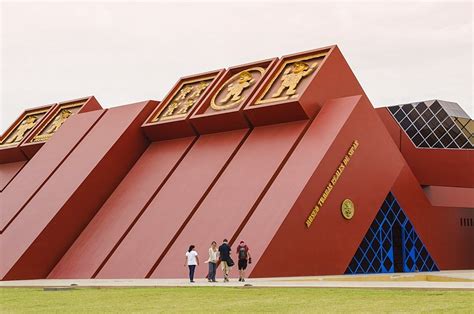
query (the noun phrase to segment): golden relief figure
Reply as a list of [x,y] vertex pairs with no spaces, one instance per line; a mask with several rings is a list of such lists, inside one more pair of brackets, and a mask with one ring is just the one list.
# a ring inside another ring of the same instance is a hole
[[315,73],[316,70],[327,56],[327,51],[310,55],[296,56],[284,61],[278,68],[278,70],[275,75],[273,75],[269,82],[265,84],[265,88],[260,94],[255,103],[255,105],[272,103],[284,101],[290,99],[294,99],[301,96],[300,93],[304,93],[305,87],[301,85],[304,79],[311,80],[310,76]]
[[191,108],[192,108],[199,98],[204,90],[210,85],[210,80],[214,77],[211,77],[198,80],[185,82],[182,86],[176,93],[174,97],[161,113],[151,120],[153,123],[160,120],[171,119],[182,116],[188,113]]
[[[180,103],[176,101],[172,101],[163,115],[164,117],[168,116],[172,116],[173,115],[175,110],[180,106]],[[180,95],[179,97],[181,97]]]
[[43,142],[47,141],[50,137],[54,135],[67,119],[80,110],[86,101],[82,100],[82,101],[73,102],[65,104],[61,104],[55,116],[44,125],[41,128],[31,141],[32,142]]
[[233,102],[237,101],[241,99],[241,95],[244,89],[248,87],[255,82],[252,75],[248,72],[244,71],[240,73],[239,78],[236,83],[230,83],[227,87],[228,94],[226,96],[221,102],[224,103],[228,102],[230,100]]
[[71,111],[66,109],[62,109],[60,113],[54,120],[51,124],[50,128],[46,131],[47,134],[51,134],[57,131],[67,119],[68,118],[72,115],[72,112]]
[[296,89],[299,84],[303,78],[311,74],[317,66],[318,62],[314,62],[310,67],[307,63],[301,62],[295,62],[293,65],[285,70],[281,79],[282,82],[277,92],[272,95],[272,98],[280,97],[284,90],[287,89],[285,94],[288,96],[296,95]]
[[191,86],[185,86],[179,91],[179,95],[178,95],[175,100],[178,101],[184,100],[189,93],[193,90],[193,87]]
[[194,88],[194,92],[190,95],[190,98],[197,98],[201,95],[202,91],[204,91],[210,83],[208,82],[202,81]]
[[178,114],[186,114],[190,108],[194,105],[195,101],[195,99],[189,99],[185,101],[184,105],[182,105],[181,109],[176,113]]
[[11,143],[20,142],[25,137],[26,133],[34,127],[37,121],[37,117],[35,116],[28,116],[25,120],[21,122],[21,123],[17,128],[15,132],[12,137],[8,140],[7,139],[6,143],[11,144]]
[[235,106],[240,102],[244,100],[246,96],[245,91],[249,89],[249,87],[253,86],[257,80],[259,80],[265,71],[265,69],[261,67],[255,67],[253,68],[246,69],[234,75],[229,79],[220,87],[219,91],[215,93],[211,100],[210,107],[215,110],[221,110],[228,109]]

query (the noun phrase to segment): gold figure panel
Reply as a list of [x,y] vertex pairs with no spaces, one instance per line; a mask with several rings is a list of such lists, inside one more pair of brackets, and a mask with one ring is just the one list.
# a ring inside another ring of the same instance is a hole
[[355,208],[354,203],[349,199],[345,199],[342,203],[341,208],[341,212],[344,218],[348,220],[352,219],[353,215],[354,217]]
[[46,114],[50,108],[43,108],[45,109],[38,110],[31,112],[26,113],[24,117],[5,137],[0,143],[0,147],[4,147],[13,146],[19,144],[30,132]]
[[280,67],[277,75],[274,76],[256,102],[256,104],[262,104],[293,99],[299,97],[302,90],[304,90],[305,81],[310,81],[310,79],[326,55],[326,52],[313,55],[291,59],[283,63]]
[[78,112],[81,108],[85,102],[83,100],[82,102],[67,104],[60,106],[60,108],[53,119],[46,125],[42,128],[40,132],[32,139],[32,142],[43,142],[49,139],[63,124],[67,119]]
[[225,110],[234,107],[246,99],[246,98],[256,84],[261,78],[265,70],[260,67],[254,67],[242,71],[234,75],[225,82],[213,97],[210,104],[211,108],[218,111],[221,110]]
[[211,83],[215,76],[208,77],[191,80],[186,80],[182,82],[177,90],[173,95],[168,103],[152,118],[151,122],[155,122],[165,120],[174,119],[186,116],[192,108],[200,99],[205,91]]

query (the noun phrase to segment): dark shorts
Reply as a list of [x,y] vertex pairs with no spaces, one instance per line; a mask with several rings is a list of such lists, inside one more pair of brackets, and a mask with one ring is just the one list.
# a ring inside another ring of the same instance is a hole
[[245,259],[241,260],[239,260],[238,263],[238,269],[241,270],[245,270],[247,267],[247,260]]

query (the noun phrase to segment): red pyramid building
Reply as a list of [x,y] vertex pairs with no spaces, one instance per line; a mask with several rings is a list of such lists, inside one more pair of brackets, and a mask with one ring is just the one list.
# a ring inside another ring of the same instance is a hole
[[[0,138],[0,211],[1,215],[0,256],[0,276],[3,280],[41,278],[179,278],[188,276],[183,264],[184,251],[193,243],[204,261],[211,242],[228,238],[233,246],[243,239],[251,249],[252,261],[247,271],[250,277],[306,276],[313,275],[426,271],[473,268],[474,149],[474,122],[455,104],[438,100],[374,109],[337,47],[333,46],[186,77],[179,80],[162,102],[149,101],[103,110],[93,97],[26,110]],[[204,278],[208,268],[201,264],[196,275]]]

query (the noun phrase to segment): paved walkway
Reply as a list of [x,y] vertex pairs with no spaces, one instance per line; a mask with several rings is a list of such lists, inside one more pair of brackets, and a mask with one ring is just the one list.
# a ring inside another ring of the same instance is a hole
[[248,279],[246,282],[239,282],[236,278],[227,283],[222,282],[212,283],[208,283],[207,280],[197,279],[195,283],[189,283],[189,281],[184,279],[49,279],[6,281],[0,281],[0,287],[98,287],[168,287],[201,286],[240,287],[314,287],[337,288],[391,288],[414,289],[453,289],[474,290],[474,271],[448,271],[424,273],[381,274],[365,275],[323,276],[305,277],[265,278]]

